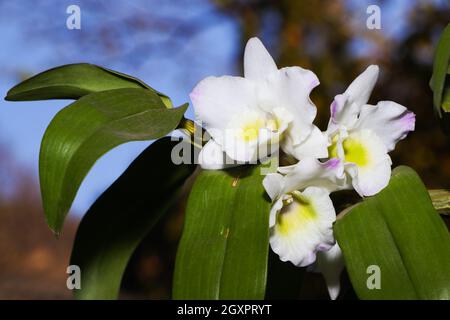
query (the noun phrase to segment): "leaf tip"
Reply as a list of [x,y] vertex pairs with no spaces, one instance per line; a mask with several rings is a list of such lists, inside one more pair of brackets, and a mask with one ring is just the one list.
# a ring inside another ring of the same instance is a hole
[[51,232],[52,230],[54,236],[58,241],[61,235],[61,230],[56,230],[52,228],[51,227]]
[[47,225],[53,234],[56,239],[59,239],[62,233],[62,227],[63,227],[62,223],[52,221],[48,220],[48,217],[46,213],[47,223]]
[[6,96],[4,98],[5,101],[14,101],[13,95],[11,91],[15,88],[11,88],[6,94]]

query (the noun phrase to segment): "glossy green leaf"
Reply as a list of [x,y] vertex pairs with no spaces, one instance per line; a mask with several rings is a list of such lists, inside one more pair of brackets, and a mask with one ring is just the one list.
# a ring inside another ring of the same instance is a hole
[[52,99],[77,99],[90,93],[121,88],[145,88],[158,93],[166,105],[171,106],[170,99],[163,94],[156,91],[140,80],[131,76],[115,71],[90,64],[83,63],[71,64],[53,68],[38,74],[20,83],[8,91],[5,100],[16,101],[45,100]]
[[[353,207],[336,222],[334,228],[336,238],[342,249],[350,279],[359,298],[364,299],[450,299],[450,236],[445,225],[434,208],[428,193],[418,175],[411,169],[407,167],[399,167],[394,170],[389,186],[375,196],[367,198],[361,203]],[[367,268],[372,265],[380,267],[381,289],[369,289],[367,282],[372,283],[369,277],[376,272]]]
[[95,202],[83,218],[77,232],[72,252],[71,265],[79,265],[81,272],[81,289],[74,291],[76,299],[113,299],[117,298],[123,273],[129,259],[137,246],[164,213],[177,196],[178,191],[188,177],[193,173],[195,166],[186,164],[176,165],[171,161],[171,150],[176,143],[169,138],[162,138],[151,145],[139,155],[128,168]]
[[445,84],[447,74],[449,69],[450,53],[450,23],[444,30],[437,45],[436,50],[434,61],[432,78],[430,82],[430,85],[433,91],[433,95],[434,105],[435,109],[439,116],[443,115],[442,114],[442,109],[446,112],[450,112],[449,104],[442,104]]
[[269,218],[270,202],[267,198],[262,183],[263,177],[258,166],[250,167],[246,166],[224,171],[202,171],[196,181],[189,197],[183,234],[178,248],[174,278],[173,295],[174,299],[263,299],[265,293],[269,240]]
[[92,166],[103,154],[122,143],[133,141],[157,139],[169,133],[176,128],[186,109],[187,105],[174,109],[165,108],[159,96],[154,92],[144,89],[115,89],[91,94],[83,97],[60,111],[53,119],[46,131],[41,144],[39,167],[41,187],[44,209],[48,225],[56,232],[60,231],[67,213],[82,181]]

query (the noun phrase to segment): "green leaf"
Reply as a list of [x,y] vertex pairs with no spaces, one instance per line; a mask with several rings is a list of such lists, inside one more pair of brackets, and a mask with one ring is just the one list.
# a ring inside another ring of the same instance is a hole
[[115,71],[90,64],[83,63],[60,66],[40,73],[22,82],[9,90],[5,99],[11,101],[25,101],[36,100],[59,99],[77,99],[91,93],[120,88],[145,88],[155,92],[162,98],[167,106],[171,106],[170,99],[163,94],[156,91],[140,80],[131,76]]
[[442,107],[445,111],[446,110],[450,111],[450,83],[449,83],[444,91],[442,99]]
[[129,141],[150,140],[159,138],[169,133],[176,128],[186,109],[187,105],[174,109],[166,109],[156,93],[145,89],[114,89],[91,94],[83,97],[60,111],[54,118],[45,132],[41,145],[39,166],[41,187],[44,209],[48,225],[56,232],[60,231],[67,213],[82,181],[90,169],[99,158],[108,151],[117,146]]
[[174,299],[263,299],[265,293],[269,238],[269,219],[270,203],[266,196],[262,183],[263,177],[258,166],[250,167],[246,166],[224,171],[204,171],[200,173],[194,185],[188,200],[184,230],[178,249],[175,269],[173,295]]
[[434,107],[439,116],[442,117],[442,113],[441,109],[446,112],[450,112],[449,104],[442,104],[445,83],[447,74],[449,69],[450,53],[450,24],[448,24],[446,28],[445,28],[437,45],[434,61],[433,70],[433,74],[430,83],[431,88],[433,92]]
[[[366,199],[361,203],[353,207],[335,223],[334,230],[337,240],[342,249],[351,281],[359,298],[364,299],[450,299],[450,236],[446,227],[433,206],[427,190],[416,173],[408,167],[399,167],[394,170],[389,186],[375,196]],[[380,266],[381,275],[381,289],[369,289],[367,283],[369,275],[367,268],[372,265]]]
[[137,246],[164,213],[176,197],[185,180],[193,173],[195,166],[186,164],[176,165],[171,161],[171,150],[176,143],[167,137],[156,141],[140,154],[128,168],[95,202],[83,218],[77,232],[71,258],[71,265],[78,265],[81,270],[81,289],[74,291],[76,299],[113,299],[117,298],[123,273],[132,254]]

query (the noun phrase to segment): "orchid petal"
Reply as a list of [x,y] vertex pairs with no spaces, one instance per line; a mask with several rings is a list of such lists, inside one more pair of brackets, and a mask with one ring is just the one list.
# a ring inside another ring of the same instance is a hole
[[325,279],[327,286],[328,291],[331,299],[334,300],[338,297],[340,290],[340,276],[344,268],[344,262],[342,253],[340,248],[337,242],[330,250],[326,251],[322,251],[318,252],[316,266],[317,264],[317,270],[322,273]]
[[350,104],[355,104],[361,106],[367,103],[374,87],[377,81],[379,73],[379,67],[376,65],[371,65],[353,81],[347,89],[344,94],[349,97],[348,99]]
[[363,105],[366,104],[378,78],[379,68],[375,65],[371,65],[353,81],[344,93],[336,96],[330,107],[331,116],[327,131],[332,134],[338,125],[345,126],[348,130],[353,129],[357,122],[359,114]]
[[294,199],[290,204],[284,206],[276,213],[276,217],[273,218],[274,212],[271,219],[275,223],[271,228],[270,244],[273,251],[280,256],[281,261],[289,261],[298,266],[306,266],[312,264],[316,259],[316,251],[329,250],[335,242],[333,236],[332,225],[336,218],[335,211],[327,190],[315,187],[307,187],[303,193],[298,192],[298,198]]
[[257,87],[258,93],[259,107],[266,112],[271,112],[275,108],[281,108],[286,110],[292,115],[293,120],[285,134],[286,138],[290,139],[294,146],[302,142],[310,136],[311,132],[315,127],[312,123],[317,113],[317,109],[310,99],[309,96],[312,89],[320,83],[317,76],[311,71],[298,67],[290,67],[281,69],[276,73],[269,75],[263,82],[259,83]]
[[281,196],[284,189],[284,178],[281,174],[277,173],[271,173],[266,175],[266,176],[263,180],[263,185],[267,193],[271,199],[273,201],[280,197]]
[[[254,84],[250,81],[240,77],[223,76],[221,77],[209,77],[204,79],[195,87],[190,96],[194,106],[196,117],[208,131],[214,130],[218,133],[228,127],[229,122],[237,115],[255,109],[256,101]],[[211,131],[210,133],[220,145],[220,137],[214,136]]]
[[323,188],[331,192],[341,189],[345,184],[345,179],[343,162],[340,160],[335,158],[323,163],[313,158],[305,158],[294,165],[285,167],[278,168],[278,172],[285,174],[283,182],[281,194],[288,193],[297,190],[302,190],[308,186],[312,185]]
[[376,106],[368,105],[363,105],[359,118],[357,128],[362,129],[369,129],[376,133],[379,138],[384,142],[388,151],[393,150],[398,141],[405,138],[409,132],[414,130],[415,126],[415,114],[400,104],[390,101],[381,101]]
[[279,71],[273,59],[267,50],[262,43],[258,38],[255,37],[250,39],[247,43],[245,48],[244,59],[244,72],[245,78],[253,80],[260,80],[265,78],[270,74]]
[[276,222],[276,218],[279,211],[282,209],[283,205],[283,200],[284,199],[280,198],[272,205],[269,217],[269,226],[270,228],[275,226]]
[[199,163],[203,169],[210,170],[217,170],[234,167],[241,164],[235,161],[234,161],[225,154],[222,149],[220,145],[216,143],[213,139],[210,139],[201,150],[199,154]]
[[234,160],[246,163],[246,162],[255,163],[258,158],[258,145],[257,141],[246,142],[235,138],[235,134],[231,131],[227,131],[227,136],[223,143],[223,148],[227,156]]
[[349,97],[344,94],[340,94],[335,97],[330,107],[330,111],[331,115],[327,130],[327,134],[332,134],[338,129],[342,127],[349,129],[353,128],[357,122],[360,111],[360,106],[356,104],[349,101]]
[[306,157],[324,158],[328,157],[328,147],[330,144],[328,137],[325,133],[321,132],[317,127],[313,126],[312,130],[307,138],[303,141],[295,145],[290,137],[291,136],[286,136],[281,145],[284,152],[300,160]]
[[381,139],[371,130],[361,130],[350,133],[348,137],[343,142],[343,147],[345,154],[345,171],[351,176],[353,186],[358,193],[362,196],[370,196],[377,193],[387,186],[390,179],[392,161],[387,153],[386,147]]
[[[266,121],[263,117],[258,120],[252,119],[251,118],[247,124],[244,122],[248,120],[245,115],[240,116],[239,123],[232,121],[231,126],[225,130],[225,138],[221,141],[223,149],[230,158],[238,161],[256,163],[257,160],[266,158],[271,154],[278,150],[280,137],[287,126],[286,124],[281,126],[280,130],[273,131],[266,127]],[[210,134],[214,136],[214,132]]]

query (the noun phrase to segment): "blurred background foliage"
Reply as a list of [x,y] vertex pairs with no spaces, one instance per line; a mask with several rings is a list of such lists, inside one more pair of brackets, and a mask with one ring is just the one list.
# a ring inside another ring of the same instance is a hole
[[[70,43],[40,55],[39,68],[28,70],[26,60],[20,65],[2,65],[2,75],[14,83],[34,72],[65,63],[85,61],[99,64],[142,77],[151,85],[184,102],[190,89],[210,71],[217,73],[239,74],[242,70],[242,55],[246,41],[253,36],[259,36],[267,46],[280,67],[294,65],[314,70],[322,84],[314,90],[312,97],[318,108],[318,124],[324,130],[329,114],[329,105],[335,95],[344,91],[347,85],[370,64],[380,64],[381,75],[370,102],[375,103],[380,100],[394,100],[417,113],[416,131],[400,144],[392,154],[394,165],[403,164],[415,168],[429,188],[450,188],[450,145],[433,113],[432,94],[428,84],[431,76],[434,47],[441,31],[450,21],[450,7],[448,1],[387,1],[275,0],[194,0],[127,2],[75,1],[89,18],[87,24],[82,21],[83,32],[71,32]],[[45,225],[35,173],[31,169],[19,164],[10,153],[11,145],[4,144],[0,150],[0,298],[70,298],[71,294],[65,287],[65,272],[79,215],[73,215],[66,225],[61,239],[56,240]],[[127,270],[123,283],[123,298],[169,298],[175,251],[182,227],[184,201],[180,201],[159,224],[137,250]],[[55,43],[64,42],[68,30],[51,22],[43,23],[38,15],[42,12],[60,14],[73,2],[36,1],[20,4],[2,1],[0,5],[0,16],[7,21],[20,20],[21,34],[27,41],[43,37]],[[319,275],[311,274],[303,280],[306,285],[298,295],[303,298],[327,298],[326,292]],[[366,7],[374,3],[381,7],[381,30],[366,29]],[[197,39],[199,34],[224,23],[230,26],[214,45]],[[224,47],[233,49],[229,62],[219,55]],[[352,296],[351,290],[344,288],[344,296]],[[2,118],[9,114],[3,111]]]

